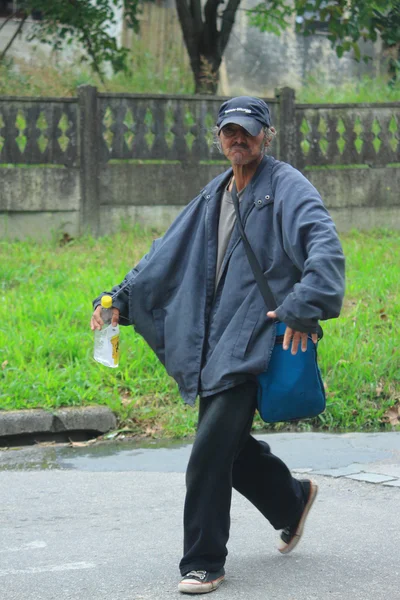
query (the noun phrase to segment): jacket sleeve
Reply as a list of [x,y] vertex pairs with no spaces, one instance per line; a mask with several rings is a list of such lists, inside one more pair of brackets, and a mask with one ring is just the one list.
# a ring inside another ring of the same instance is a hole
[[276,311],[279,319],[295,330],[309,333],[318,331],[318,321],[338,317],[342,306],[345,287],[345,261],[342,248],[334,224],[317,191],[301,173],[292,168],[289,172],[277,185],[275,199],[281,202],[282,239],[285,252],[301,273],[300,281],[294,285],[292,292],[286,297]]
[[118,309],[120,313],[120,325],[128,325],[132,324],[129,317],[129,287],[130,285],[157,250],[161,243],[163,238],[159,238],[154,240],[149,251],[131,271],[127,274],[122,282],[114,287],[108,292],[102,292],[93,302],[93,310],[100,304],[102,296],[107,295],[111,295],[113,299],[112,306]]
[[114,286],[110,292],[104,292],[97,297],[93,302],[94,309],[101,303],[101,297],[107,294],[113,296],[113,307],[117,308],[120,312],[120,325],[131,325],[134,323],[130,320],[129,309],[129,291],[132,283],[143,268],[159,249],[163,241],[175,235],[176,231],[183,227],[193,212],[203,200],[202,192],[192,200],[179,214],[165,233],[163,237],[154,240],[149,251],[131,271],[126,276],[121,284]]

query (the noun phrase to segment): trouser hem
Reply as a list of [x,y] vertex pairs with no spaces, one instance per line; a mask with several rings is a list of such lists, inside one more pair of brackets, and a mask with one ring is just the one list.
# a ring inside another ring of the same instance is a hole
[[220,563],[216,565],[212,565],[209,563],[192,562],[194,563],[180,567],[180,572],[182,577],[191,571],[202,570],[213,573],[219,572],[222,568],[225,574],[224,563],[222,564]]

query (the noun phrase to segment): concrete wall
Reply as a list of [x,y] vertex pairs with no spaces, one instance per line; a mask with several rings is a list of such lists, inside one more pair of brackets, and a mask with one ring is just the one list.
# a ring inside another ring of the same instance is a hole
[[[165,229],[188,202],[213,178],[228,167],[208,137],[210,125],[223,98],[194,96],[100,94],[91,86],[80,87],[78,98],[0,98],[0,238],[23,239],[30,237],[39,240],[67,234],[74,237],[87,232],[97,235],[107,234],[134,223]],[[351,105],[296,105],[293,89],[280,90],[279,96],[268,100],[276,118],[278,134],[271,151],[278,158],[298,167],[320,192],[340,231],[381,227],[400,229],[400,142],[399,134],[400,103]],[[68,143],[60,143],[61,130]]]
[[[22,32],[13,43],[7,53],[7,57],[12,59],[21,60],[34,64],[38,62],[44,63],[50,59],[55,63],[60,60],[67,63],[83,51],[76,45],[70,46],[66,44],[62,52],[54,52],[50,45],[42,43],[38,40],[29,41],[29,37],[35,26],[34,21],[27,21]],[[5,48],[14,33],[18,27],[19,20],[11,20],[4,25],[0,31],[0,52]],[[0,18],[0,28],[5,20],[4,18]]]
[[376,228],[400,229],[400,202],[399,198],[400,180],[400,168],[386,168],[346,169],[347,170],[327,169],[315,171],[306,171],[305,175],[320,192],[327,207],[335,222],[337,228],[341,233],[355,229],[366,230]]
[[[100,180],[100,196],[101,208],[100,231],[103,235],[118,230],[122,224],[135,223],[159,229],[167,228],[183,207],[214,177],[229,167],[227,162],[225,166],[217,165],[196,167],[180,165],[110,165],[102,172]],[[345,232],[354,229],[394,228],[400,230],[400,168],[339,169],[324,169],[316,171],[306,171],[304,174],[319,191],[340,232]]]
[[259,0],[242,0],[240,6],[241,10],[237,12],[235,23],[224,57],[226,70],[223,80],[222,94],[229,95],[251,94],[266,97],[273,95],[276,88],[287,86],[298,90],[311,76],[322,84],[326,83],[336,85],[355,78],[359,78],[366,74],[373,76],[377,75],[381,68],[381,45],[379,41],[375,44],[371,43],[360,45],[374,60],[366,65],[363,61],[358,64],[354,59],[352,53],[347,53],[339,60],[325,33],[320,33],[307,37],[295,33],[295,21],[279,36],[250,27],[248,17],[243,9],[250,9],[259,4]]
[[[99,177],[99,187],[98,210],[100,216],[99,233],[105,235],[117,231],[123,226],[138,224],[159,229],[166,229],[187,203],[198,194],[204,185],[227,167],[219,165],[147,164],[131,164],[121,163],[104,165]],[[55,237],[60,237],[65,233],[75,238],[80,232],[80,211],[81,201],[79,168],[21,167],[2,167],[0,169],[0,239],[34,239],[38,241]]]
[[[100,235],[108,235],[124,227],[136,224],[161,230],[166,229],[187,203],[214,177],[228,167],[220,165],[202,165],[198,167],[172,164],[166,165],[142,164],[108,164],[100,174],[99,199]],[[0,191],[0,239],[22,239],[31,238],[39,241],[59,237],[66,233],[73,237],[79,235],[79,171],[74,169],[28,168],[0,168],[0,177],[2,185]],[[400,168],[386,168],[348,169],[326,169],[304,173],[319,191],[340,232],[345,232],[354,229],[391,228],[400,229],[400,204],[398,192],[400,188]]]
[[138,223],[143,226],[156,228],[160,230],[166,229],[187,203],[198,194],[205,184],[224,170],[226,166],[213,165],[153,164],[132,165],[124,163],[108,165],[100,174],[100,199],[101,209],[99,230],[101,235],[107,234],[119,229],[122,225]]
[[0,239],[21,239],[32,238],[37,240],[46,239],[66,233],[74,237],[79,234],[80,200],[79,173],[78,169],[74,169],[43,167],[4,167],[0,167]]
[[[240,12],[225,54],[228,87],[222,91],[230,96],[245,93],[263,96],[270,96],[277,87],[288,86],[298,90],[311,76],[321,82],[334,85],[340,84],[352,78],[358,78],[366,74],[374,76],[380,71],[380,43],[364,45],[370,55],[375,59],[367,65],[363,62],[357,63],[350,52],[339,59],[326,36],[322,34],[305,37],[295,33],[294,24],[280,36],[260,31],[253,27],[249,28],[247,15]],[[248,8],[259,3],[257,1],[248,0],[244,5]]]

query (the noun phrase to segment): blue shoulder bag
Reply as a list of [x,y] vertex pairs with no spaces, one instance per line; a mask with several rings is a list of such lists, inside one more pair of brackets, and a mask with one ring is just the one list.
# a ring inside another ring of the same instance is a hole
[[[258,394],[257,401],[259,414],[264,421],[270,423],[295,420],[314,417],[321,413],[325,410],[326,402],[324,387],[317,361],[317,346],[308,334],[307,349],[304,353],[300,347],[296,355],[291,354],[290,349],[283,351],[283,339],[286,328],[285,324],[281,322],[275,322],[276,334],[275,343],[267,370],[258,375]],[[268,310],[275,310],[277,306],[275,299],[259,263],[246,236],[240,216],[236,187],[234,182],[232,192],[232,197],[235,209],[238,225],[246,253],[255,278]]]

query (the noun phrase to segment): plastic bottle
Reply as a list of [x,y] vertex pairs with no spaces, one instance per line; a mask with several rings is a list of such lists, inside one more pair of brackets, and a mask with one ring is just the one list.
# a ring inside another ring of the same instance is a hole
[[94,360],[106,366],[113,368],[118,367],[119,361],[119,326],[114,327],[111,323],[112,319],[112,297],[107,295],[106,295],[101,298],[101,317],[104,323],[102,330],[94,330]]

